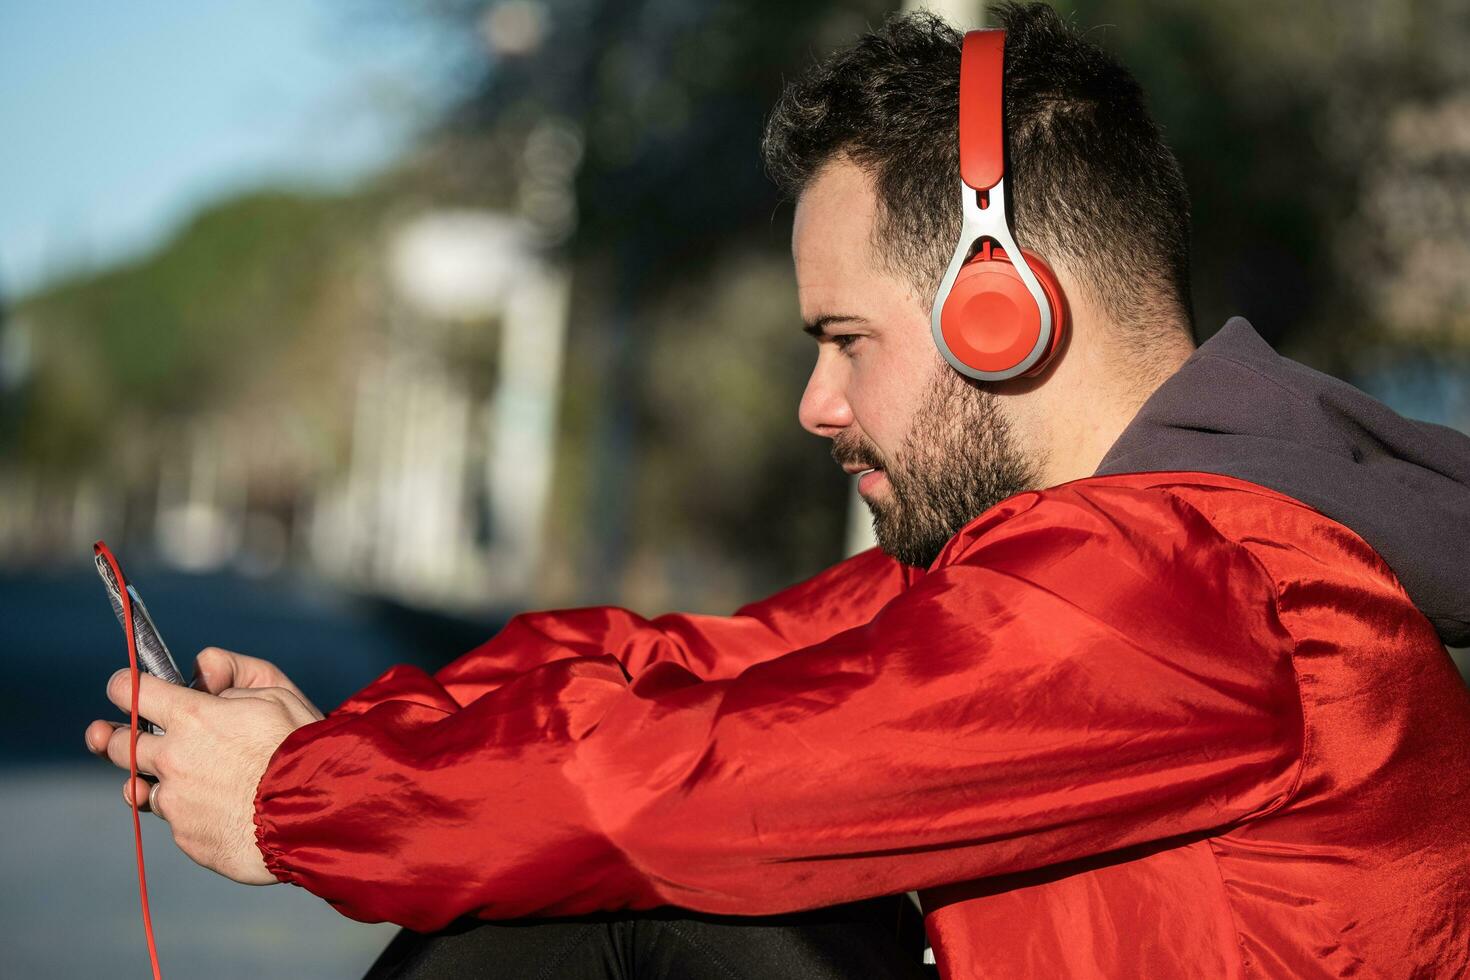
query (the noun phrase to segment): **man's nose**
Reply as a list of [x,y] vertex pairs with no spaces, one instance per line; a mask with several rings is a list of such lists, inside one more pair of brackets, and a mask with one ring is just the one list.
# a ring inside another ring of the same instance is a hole
[[819,355],[800,402],[798,414],[801,425],[810,433],[830,438],[853,423],[852,410],[846,398],[844,389],[834,371],[823,362],[827,360]]

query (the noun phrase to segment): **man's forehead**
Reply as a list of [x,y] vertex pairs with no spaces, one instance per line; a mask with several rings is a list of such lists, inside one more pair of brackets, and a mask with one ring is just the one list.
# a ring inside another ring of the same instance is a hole
[[804,318],[809,321],[838,307],[850,309],[863,302],[876,290],[889,289],[887,273],[876,262],[872,240],[876,202],[870,179],[857,167],[842,160],[824,167],[798,198],[793,225],[792,246],[799,298]]
[[869,257],[877,201],[871,180],[861,169],[840,157],[823,167],[798,197],[794,216],[792,242],[793,254],[799,263],[804,258],[827,260],[860,252],[865,262]]

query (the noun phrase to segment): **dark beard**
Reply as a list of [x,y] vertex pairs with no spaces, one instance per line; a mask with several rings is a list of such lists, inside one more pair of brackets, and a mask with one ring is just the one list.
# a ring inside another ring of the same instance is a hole
[[845,433],[833,438],[832,455],[840,464],[865,464],[882,468],[893,492],[890,499],[881,503],[868,502],[879,548],[896,559],[910,565],[928,568],[951,537],[964,525],[999,502],[1019,492],[1037,488],[1040,473],[1036,464],[1019,449],[1007,420],[999,410],[998,396],[972,385],[945,365],[940,369],[897,455],[887,460],[863,436]]

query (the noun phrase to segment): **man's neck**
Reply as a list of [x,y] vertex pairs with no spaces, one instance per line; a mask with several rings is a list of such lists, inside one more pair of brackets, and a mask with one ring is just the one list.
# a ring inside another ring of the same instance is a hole
[[[1045,440],[1049,450],[1040,468],[1040,486],[1048,487],[1093,475],[1107,453],[1155,390],[1177,371],[1195,347],[1182,337],[1180,344],[1157,357],[1152,371],[1144,373],[1135,365],[1129,370],[1109,370],[1090,379],[1092,383],[1069,390],[1065,410],[1054,411],[1045,422]],[[1099,378],[1116,380],[1100,383]]]

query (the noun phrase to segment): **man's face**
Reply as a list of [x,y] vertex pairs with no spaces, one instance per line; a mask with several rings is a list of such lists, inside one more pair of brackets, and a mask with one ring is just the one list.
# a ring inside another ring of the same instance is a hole
[[869,178],[849,161],[839,160],[827,166],[798,198],[792,242],[800,306],[808,331],[818,339],[818,357],[800,404],[799,419],[806,430],[833,439],[832,456],[850,474],[870,470],[859,479],[858,490],[874,515],[874,530],[881,549],[906,563],[927,567],[956,530],[1004,498],[1038,485],[1039,462],[1020,450],[1015,428],[997,396],[962,377],[941,359],[930,334],[929,311],[933,296],[917,297],[908,283],[885,269],[871,247],[877,203]]

